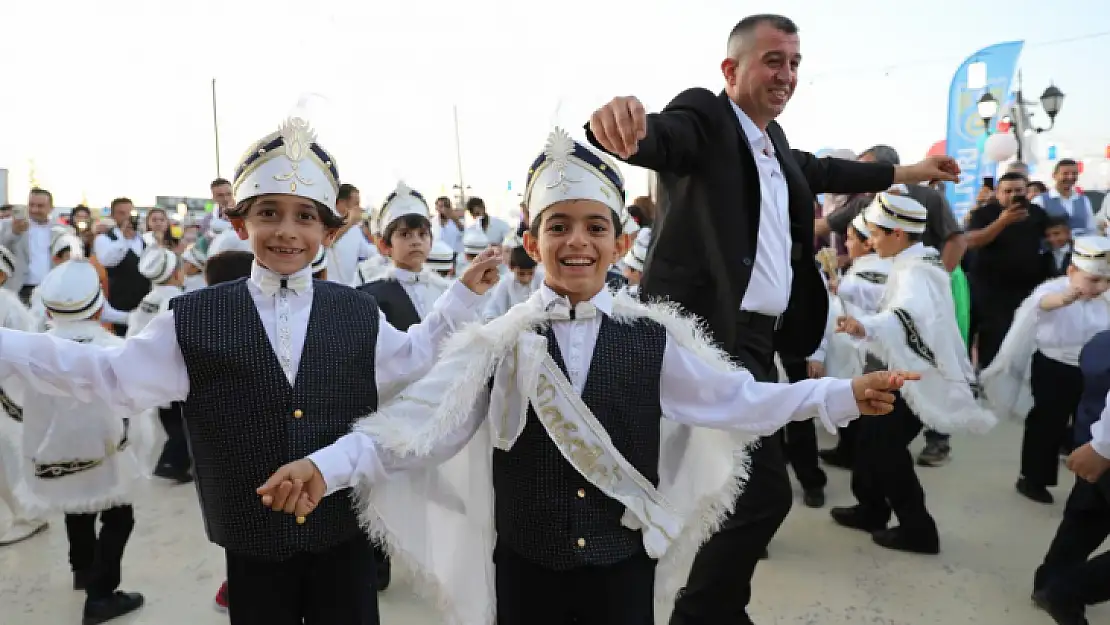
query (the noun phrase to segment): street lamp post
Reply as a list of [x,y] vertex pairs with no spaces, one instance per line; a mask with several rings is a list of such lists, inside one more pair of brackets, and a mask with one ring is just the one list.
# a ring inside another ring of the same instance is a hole
[[[1017,160],[1023,162],[1024,144],[1024,135],[1027,130],[1038,134],[1051,130],[1054,126],[1056,117],[1061,109],[1065,96],[1063,92],[1053,84],[1046,88],[1038,100],[1040,105],[1051,121],[1048,127],[1043,128],[1032,125],[1029,107],[1035,106],[1039,103],[1026,100],[1023,92],[1021,71],[1018,75],[1018,88],[1015,94],[1015,100],[1011,114],[1013,118],[1010,127],[1017,141]],[[977,103],[977,112],[983,120],[986,131],[990,135],[990,122],[999,113],[999,105],[996,99],[988,92],[984,93]]]

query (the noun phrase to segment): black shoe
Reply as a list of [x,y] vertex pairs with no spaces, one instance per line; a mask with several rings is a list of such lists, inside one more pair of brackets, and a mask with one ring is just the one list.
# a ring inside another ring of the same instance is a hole
[[825,505],[826,501],[825,495],[823,487],[819,487],[815,488],[805,489],[803,493],[803,504],[810,508],[821,508]]
[[852,467],[851,459],[846,457],[836,448],[819,450],[818,454],[821,460],[827,465],[839,468],[850,470]]
[[117,591],[108,597],[97,599],[88,598],[85,603],[82,625],[98,625],[132,612],[143,606],[144,598],[141,594],[128,592]]
[[1059,625],[1089,625],[1089,620],[1085,618],[1085,606],[1068,605],[1052,600],[1046,588],[1034,592],[1031,599],[1038,608],[1045,611]]
[[945,465],[950,461],[951,448],[948,440],[926,441],[925,446],[918,456],[917,461],[917,466],[930,467],[937,467]]
[[869,518],[864,512],[862,506],[854,506],[850,507],[835,507],[830,510],[830,514],[833,520],[840,525],[849,528],[871,533],[877,531],[882,530],[886,528],[886,523],[873,518]]
[[1052,494],[1048,491],[1046,487],[1034,485],[1030,483],[1024,478],[1019,478],[1015,485],[1016,490],[1021,494],[1032,501],[1048,505],[1052,505],[1054,501]]
[[152,472],[157,477],[173,481],[179,484],[185,484],[193,482],[193,475],[186,469],[180,469],[167,465],[160,465]]
[[384,563],[379,563],[376,573],[376,587],[378,592],[382,592],[388,589],[391,581],[391,567],[388,561]]
[[900,527],[878,530],[872,534],[873,541],[880,546],[890,549],[912,553],[931,555],[939,554],[939,539],[936,535],[928,536],[925,532],[917,533],[911,533]]
[[73,589],[81,591],[86,589],[89,584],[92,580],[92,575],[91,571],[85,570],[73,571]]

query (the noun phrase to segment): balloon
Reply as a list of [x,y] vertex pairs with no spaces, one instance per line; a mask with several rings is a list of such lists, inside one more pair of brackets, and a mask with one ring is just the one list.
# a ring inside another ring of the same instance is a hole
[[1018,143],[1016,137],[1011,133],[997,133],[990,136],[986,141],[984,147],[984,151],[987,159],[993,162],[1001,162],[1011,158],[1017,153],[1018,147]]
[[931,146],[927,152],[926,156],[938,156],[946,154],[946,140],[940,140],[935,143]]

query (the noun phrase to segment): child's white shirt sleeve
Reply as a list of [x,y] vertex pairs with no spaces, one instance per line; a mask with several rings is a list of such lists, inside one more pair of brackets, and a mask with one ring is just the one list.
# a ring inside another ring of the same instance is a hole
[[1091,426],[1091,431],[1092,439],[1090,444],[1095,451],[1104,458],[1110,459],[1110,393],[1107,394],[1107,404],[1102,411],[1100,419]]

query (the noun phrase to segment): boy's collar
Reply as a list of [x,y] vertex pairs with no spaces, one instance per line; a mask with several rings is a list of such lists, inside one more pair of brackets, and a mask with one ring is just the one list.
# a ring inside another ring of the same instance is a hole
[[[607,315],[612,315],[613,301],[612,295],[604,284],[598,293],[588,300],[591,303],[600,311]],[[557,299],[569,299],[565,296],[559,295],[548,286],[545,281],[540,287],[539,292],[541,302],[545,307],[553,301]]]
[[305,284],[304,293],[298,292],[300,294],[311,292],[312,288],[312,269],[311,265],[307,265],[300,270],[288,276],[284,276],[260,265],[256,260],[252,265],[250,279],[255,285],[261,288],[265,282],[285,278],[291,280],[296,280]]

